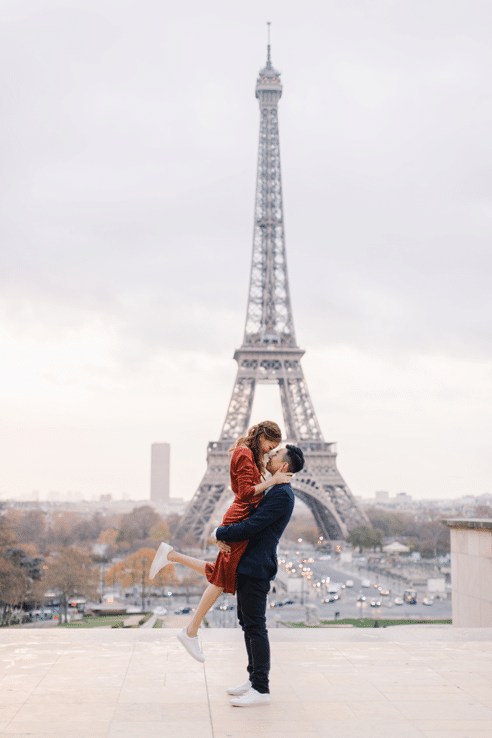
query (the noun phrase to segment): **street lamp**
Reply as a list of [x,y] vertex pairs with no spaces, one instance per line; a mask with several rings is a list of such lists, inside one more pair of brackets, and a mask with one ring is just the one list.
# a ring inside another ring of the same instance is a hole
[[104,564],[101,560],[101,566],[100,570],[101,578],[101,602],[103,601],[104,597]]
[[145,610],[145,567],[147,559],[144,557],[142,560],[142,593],[141,591],[142,599],[142,612],[146,611]]

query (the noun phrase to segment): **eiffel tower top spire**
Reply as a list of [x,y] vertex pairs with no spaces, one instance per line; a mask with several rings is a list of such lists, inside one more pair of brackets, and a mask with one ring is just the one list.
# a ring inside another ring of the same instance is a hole
[[[257,83],[257,92],[258,90],[258,85],[262,83],[274,83],[277,87],[274,89],[281,89],[280,78],[280,73],[273,66],[271,60],[270,28],[271,22],[267,23],[268,29],[267,59],[266,64],[260,71]],[[256,97],[258,97],[257,93]]]
[[267,56],[267,62],[266,66],[267,70],[272,68],[271,61],[271,55],[270,34],[270,30],[271,22],[267,22],[268,31],[268,35]]

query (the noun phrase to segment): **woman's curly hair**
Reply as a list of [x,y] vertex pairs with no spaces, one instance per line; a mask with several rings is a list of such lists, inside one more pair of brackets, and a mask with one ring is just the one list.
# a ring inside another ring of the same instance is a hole
[[263,435],[268,441],[275,441],[278,445],[281,441],[281,432],[279,427],[274,421],[264,421],[251,427],[248,431],[247,436],[241,437],[235,443],[228,451],[232,451],[239,446],[246,446],[252,451],[255,463],[262,477],[264,477],[265,473],[264,453],[260,450],[260,439]]

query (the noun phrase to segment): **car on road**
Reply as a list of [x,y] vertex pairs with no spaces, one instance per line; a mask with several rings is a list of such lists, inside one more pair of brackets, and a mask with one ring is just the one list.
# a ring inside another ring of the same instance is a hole
[[354,584],[353,580],[348,579],[345,583],[346,587],[350,588],[354,586]]
[[381,602],[378,600],[373,600],[370,602],[370,606],[373,607],[379,607],[381,606]]
[[365,588],[369,588],[371,586],[370,584],[370,580],[368,579],[363,579],[361,582],[361,587]]
[[290,606],[295,605],[295,604],[294,600],[290,599],[287,599],[282,601],[282,606]]
[[185,606],[175,611],[174,612],[175,615],[179,615],[188,614],[194,612],[194,609],[188,606]]
[[327,591],[330,594],[339,594],[340,590],[344,588],[345,587],[341,583],[335,582],[333,583],[328,584]]
[[159,606],[154,609],[154,614],[158,616],[163,616],[167,615],[168,611],[167,608],[160,606]]
[[328,596],[328,597],[321,600],[321,603],[332,603],[338,600],[339,599],[339,595],[337,594],[332,594]]
[[424,605],[428,606],[432,606],[433,604],[433,599],[431,598],[423,598],[422,603]]
[[397,605],[402,606],[404,604],[403,599],[397,597],[396,599],[395,597],[394,604]]
[[31,612],[31,618],[35,620],[50,620],[53,618],[53,614],[54,614],[51,610],[47,609],[43,609],[45,610],[35,610]]

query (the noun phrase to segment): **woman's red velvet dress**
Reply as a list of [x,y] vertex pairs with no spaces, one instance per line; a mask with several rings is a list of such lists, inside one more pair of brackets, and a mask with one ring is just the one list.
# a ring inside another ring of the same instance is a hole
[[[227,525],[237,523],[250,516],[250,504],[256,507],[264,494],[254,495],[254,487],[262,481],[251,450],[246,447],[239,446],[234,450],[231,461],[230,470],[231,487],[235,495],[234,500],[224,516],[222,524]],[[206,576],[209,582],[224,589],[225,593],[235,594],[236,588],[236,570],[240,559],[248,544],[248,540],[241,542],[230,542],[231,550],[228,554],[220,551],[214,564],[206,563]]]

